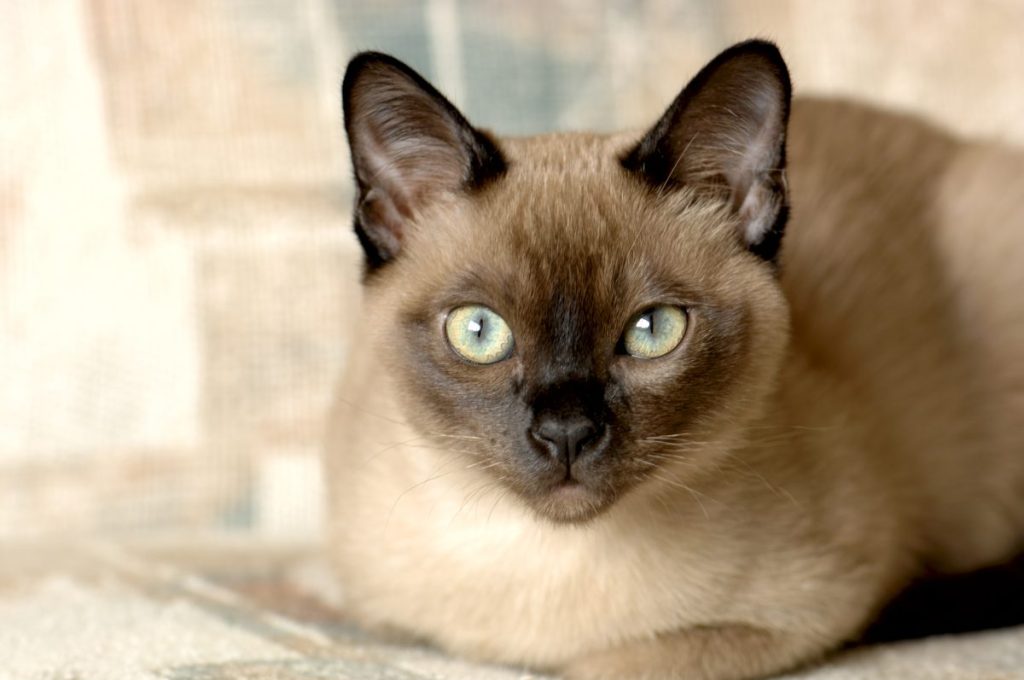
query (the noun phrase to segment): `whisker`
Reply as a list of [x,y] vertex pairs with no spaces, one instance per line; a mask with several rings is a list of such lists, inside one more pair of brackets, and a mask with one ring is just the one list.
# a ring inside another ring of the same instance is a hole
[[409,426],[409,423],[375,412],[348,399],[336,396],[333,401],[349,406],[354,410],[386,421],[391,423],[405,426]]
[[487,524],[489,525],[494,512],[499,503],[505,498],[508,493],[508,488],[504,487],[501,494],[499,494],[495,501],[492,505],[487,518]]
[[385,526],[386,530],[399,503],[406,495],[415,490],[424,486],[429,483],[450,475],[461,470],[467,469],[471,466],[467,465],[459,469],[444,471],[451,465],[458,460],[455,456],[447,456],[440,466],[435,468],[429,477],[412,485],[401,492],[395,499],[389,511]]
[[389,444],[362,461],[364,464],[370,462],[379,456],[386,452],[401,448],[415,448],[449,452],[447,451],[465,453],[469,455],[482,456],[486,454],[471,449],[455,448],[444,446],[432,446],[428,443],[418,444],[415,442],[429,441],[429,436],[420,436]]
[[653,473],[652,477],[672,486],[682,489],[690,493],[693,498],[701,509],[706,519],[710,520],[710,516],[704,504],[701,499],[702,494],[701,494],[691,487],[677,480],[672,480],[666,477]]
[[449,521],[449,527],[453,524],[458,516],[467,505],[474,499],[478,500],[488,491],[498,486],[499,482],[495,481],[491,481],[479,485],[472,491],[464,496],[463,502],[460,505]]

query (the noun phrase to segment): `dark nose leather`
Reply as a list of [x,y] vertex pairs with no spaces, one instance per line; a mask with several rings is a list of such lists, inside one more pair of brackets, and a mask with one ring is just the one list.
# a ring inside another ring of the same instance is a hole
[[585,446],[597,438],[598,428],[591,419],[581,414],[574,414],[563,416],[544,414],[536,419],[530,431],[532,436],[546,451],[551,457],[570,467],[579,456]]

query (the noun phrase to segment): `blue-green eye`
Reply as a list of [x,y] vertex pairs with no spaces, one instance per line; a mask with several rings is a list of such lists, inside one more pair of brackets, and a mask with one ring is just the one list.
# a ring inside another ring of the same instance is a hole
[[511,354],[514,344],[512,332],[505,321],[491,309],[480,305],[469,305],[455,308],[449,313],[445,323],[445,331],[448,342],[455,352],[468,361],[481,364],[491,364],[505,359]]
[[662,305],[648,309],[634,316],[627,325],[622,340],[625,351],[632,356],[645,359],[652,359],[666,355],[680,344],[687,326],[687,317],[685,312],[677,306]]

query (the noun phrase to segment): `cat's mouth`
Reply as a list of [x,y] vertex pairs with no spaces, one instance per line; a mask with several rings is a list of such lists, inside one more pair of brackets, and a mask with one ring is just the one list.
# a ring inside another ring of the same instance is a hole
[[554,502],[570,506],[582,505],[585,506],[593,505],[597,499],[591,491],[584,484],[577,480],[573,479],[566,479],[554,487],[551,492],[551,497]]
[[583,483],[574,479],[566,479],[553,486],[545,497],[535,500],[533,504],[536,511],[545,518],[560,523],[581,523],[589,521],[603,512],[610,504],[609,500],[596,493]]
[[608,484],[599,483],[597,479],[589,479],[590,475],[572,468],[566,468],[560,477],[534,486],[526,496],[527,501],[534,511],[547,520],[559,523],[584,523],[600,515],[612,505],[617,495],[612,493]]
[[521,461],[529,461],[527,465],[518,468],[513,486],[532,509],[545,519],[561,523],[576,523],[585,522],[597,516],[609,507],[617,496],[614,492],[608,460],[603,457],[611,442],[612,435],[610,429],[602,426],[599,433],[593,433],[568,447],[540,446],[534,437],[526,446]]

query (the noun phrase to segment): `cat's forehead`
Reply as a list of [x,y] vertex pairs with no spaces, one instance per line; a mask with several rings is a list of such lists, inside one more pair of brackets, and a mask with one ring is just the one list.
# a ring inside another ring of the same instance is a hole
[[508,240],[507,246],[519,250],[520,257],[535,257],[534,249],[548,254],[555,245],[563,252],[572,251],[579,253],[614,248],[616,241],[628,238],[638,210],[651,208],[649,192],[625,171],[619,160],[633,141],[629,137],[576,133],[563,133],[502,140],[502,150],[508,159],[508,169],[504,176],[480,195],[474,206],[480,216],[477,221],[487,222],[482,235]]
[[592,265],[640,267],[645,263],[656,264],[667,255],[680,264],[696,259],[719,256],[722,243],[735,243],[723,206],[692,201],[690,191],[663,187],[654,187],[625,168],[620,160],[636,142],[636,134],[626,133],[611,135],[565,133],[502,141],[502,149],[509,159],[508,173],[480,196],[473,206],[477,215],[474,227],[488,246],[502,248],[525,263],[565,262],[567,258],[591,261]]
[[562,296],[593,298],[600,290],[611,296],[628,293],[644,298],[666,284],[692,284],[697,288],[734,253],[741,253],[722,207],[688,201],[685,191],[657,191],[626,170],[619,160],[635,141],[635,135],[556,134],[530,138],[501,140],[501,147],[509,162],[506,174],[474,195],[427,217],[409,250],[416,252],[417,269],[436,275],[436,282],[471,279],[492,290],[531,290],[543,297],[556,291]]
[[552,133],[527,137],[510,137],[500,139],[501,149],[508,159],[510,174],[531,176],[545,172],[558,172],[570,167],[581,172],[604,172],[620,166],[619,160],[636,141],[638,134],[633,133],[600,134],[571,132],[567,133]]

